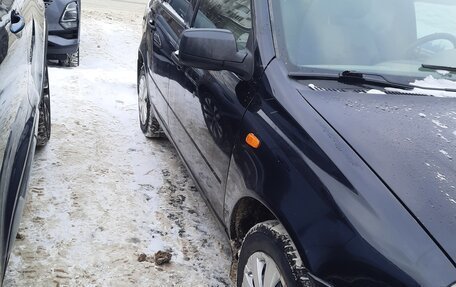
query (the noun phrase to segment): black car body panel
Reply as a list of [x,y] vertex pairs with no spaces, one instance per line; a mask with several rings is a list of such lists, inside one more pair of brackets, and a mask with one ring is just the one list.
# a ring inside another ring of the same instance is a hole
[[[75,53],[79,49],[80,37],[80,26],[81,4],[81,0],[45,0],[46,10],[46,18],[48,22],[48,59],[57,60],[66,60],[67,55]],[[67,5],[72,2],[76,2],[78,6],[79,12],[78,16],[77,27],[67,28],[63,27],[60,21]]]
[[[339,135],[297,91],[306,87],[288,79],[285,67],[275,60],[268,66],[265,76],[271,81],[264,84],[267,89],[258,88],[258,95],[265,98],[261,107],[247,112],[244,123],[251,122],[251,126],[246,126],[244,134],[252,130],[262,139],[262,148],[271,145],[270,151],[264,151],[265,155],[274,154],[274,158],[259,159],[259,154],[255,152],[255,161],[244,155],[242,160],[236,160],[237,150],[242,154],[253,154],[247,145],[241,144],[234,152],[234,163],[231,174],[244,174],[229,181],[233,188],[227,187],[227,194],[242,182],[248,187],[253,178],[265,178],[261,181],[254,180],[258,197],[271,209],[287,228],[298,245],[301,253],[307,260],[310,269],[323,278],[346,286],[350,282],[367,285],[379,282],[386,286],[446,286],[454,280],[455,272],[454,265],[431,239],[416,220],[363,160]],[[257,162],[251,168],[241,167],[248,162]],[[258,127],[267,127],[268,133],[262,134]],[[242,170],[264,171],[252,173],[256,176],[245,176],[251,173]],[[272,98],[272,91],[283,90]],[[245,196],[244,187],[238,196]],[[263,177],[255,175],[267,172]]]
[[[35,150],[37,127],[39,115],[38,111],[44,79],[46,44],[46,23],[44,13],[44,5],[42,1],[29,0],[31,1],[8,1],[12,4],[7,6],[7,11],[1,11],[0,32],[2,41],[0,49],[1,53],[0,64],[0,159],[1,166],[0,173],[0,204],[1,209],[0,226],[1,253],[0,267],[3,277],[9,257],[16,235],[25,201],[25,196],[32,162]],[[18,33],[11,33],[12,22],[11,13],[15,13],[25,21],[23,27]]]
[[[206,28],[209,19],[200,13],[205,1],[173,1],[150,1],[143,26],[143,37],[139,50],[138,67],[146,67],[149,95],[160,124],[177,149],[199,188],[232,240],[242,240],[246,232],[243,225],[252,227],[256,219],[278,219],[287,230],[313,276],[336,286],[449,286],[456,281],[454,250],[455,204],[451,201],[455,184],[454,146],[455,114],[455,98],[440,99],[430,96],[397,94],[393,95],[359,93],[356,85],[349,85],[346,91],[319,91],[309,88],[310,84],[328,87],[345,85],[326,81],[303,81],[290,78],[286,65],[276,54],[278,39],[273,38],[269,2],[265,0],[252,1],[253,25],[246,47],[254,57],[254,71],[250,80],[244,81],[230,71],[209,71],[181,65],[173,54],[179,47],[179,35],[189,27]],[[244,141],[249,133],[255,134],[262,142],[256,150]],[[206,115],[208,106],[217,111],[218,127]],[[234,32],[240,29],[234,24],[230,24]],[[261,218],[264,209],[269,214]]]
[[452,194],[456,193],[455,163],[452,157],[456,152],[453,133],[456,129],[456,109],[453,99],[411,95],[379,95],[348,93],[350,94],[325,92],[323,97],[321,92],[301,91],[309,102],[370,166],[428,231],[450,256],[456,262],[456,246],[452,237],[456,232],[456,218],[447,215],[449,210],[456,212],[456,202]]

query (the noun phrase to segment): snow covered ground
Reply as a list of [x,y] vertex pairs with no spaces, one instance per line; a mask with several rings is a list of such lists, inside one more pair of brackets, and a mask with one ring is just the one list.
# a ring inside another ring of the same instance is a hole
[[[81,65],[77,68],[50,67],[53,131],[51,140],[46,147],[37,151],[24,215],[5,279],[6,286],[229,286],[230,251],[227,238],[199,194],[172,146],[167,140],[147,140],[139,129],[136,92],[136,58],[141,32],[141,15],[133,13],[111,12],[107,13],[86,9],[83,13],[81,52]],[[171,264],[158,266],[148,260],[139,263],[138,258],[141,253],[151,256],[159,250],[169,250],[172,254]]]

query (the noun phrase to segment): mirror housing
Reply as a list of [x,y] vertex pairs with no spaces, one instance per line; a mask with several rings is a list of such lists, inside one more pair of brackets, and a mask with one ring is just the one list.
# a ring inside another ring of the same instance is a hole
[[249,80],[253,74],[253,58],[250,52],[246,50],[238,51],[236,41],[232,32],[228,30],[220,29],[187,29],[181,35],[178,55],[181,65],[210,70],[227,70],[235,73],[243,80]]

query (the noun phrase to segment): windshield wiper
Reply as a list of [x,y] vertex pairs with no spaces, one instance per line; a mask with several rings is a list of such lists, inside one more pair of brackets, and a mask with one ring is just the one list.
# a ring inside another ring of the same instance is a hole
[[437,91],[456,92],[456,89],[450,88],[426,87],[413,84],[405,84],[393,82],[390,81],[383,76],[378,74],[364,73],[353,71],[348,71],[348,70],[338,74],[332,73],[315,73],[291,72],[287,75],[292,78],[308,79],[327,80],[338,81],[342,83],[351,84],[355,85],[358,84],[364,84],[377,86],[385,88],[396,88],[410,91],[416,88],[424,90]]
[[291,72],[287,75],[292,78],[308,79],[327,80],[338,81],[342,83],[351,84],[364,84],[378,86],[385,88],[389,87],[402,89],[409,90],[413,89],[414,87],[410,85],[392,82],[387,79],[384,76],[377,74],[364,73],[353,71],[348,70],[338,74],[334,73],[317,73],[309,72],[311,73],[299,72]]
[[434,70],[440,70],[452,72],[456,72],[456,67],[444,66],[435,65],[421,64],[422,68]]

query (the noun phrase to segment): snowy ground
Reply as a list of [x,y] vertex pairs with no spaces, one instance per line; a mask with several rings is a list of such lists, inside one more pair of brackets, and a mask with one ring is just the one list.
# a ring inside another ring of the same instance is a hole
[[148,0],[83,0],[81,4],[84,9],[96,10],[99,11],[114,10],[119,11],[138,12],[142,13],[148,2]]
[[[222,230],[208,209],[185,170],[173,147],[167,140],[146,140],[140,131],[137,116],[136,81],[136,63],[137,47],[140,40],[142,14],[114,12],[107,13],[84,10],[81,51],[81,66],[73,69],[54,67],[50,69],[53,127],[52,139],[46,147],[37,151],[26,207],[5,280],[5,286],[219,286],[232,285],[229,278],[230,258],[229,244]],[[152,255],[159,250],[170,250],[173,256],[169,265],[157,266],[149,261],[139,262],[137,257],[142,253]]]

